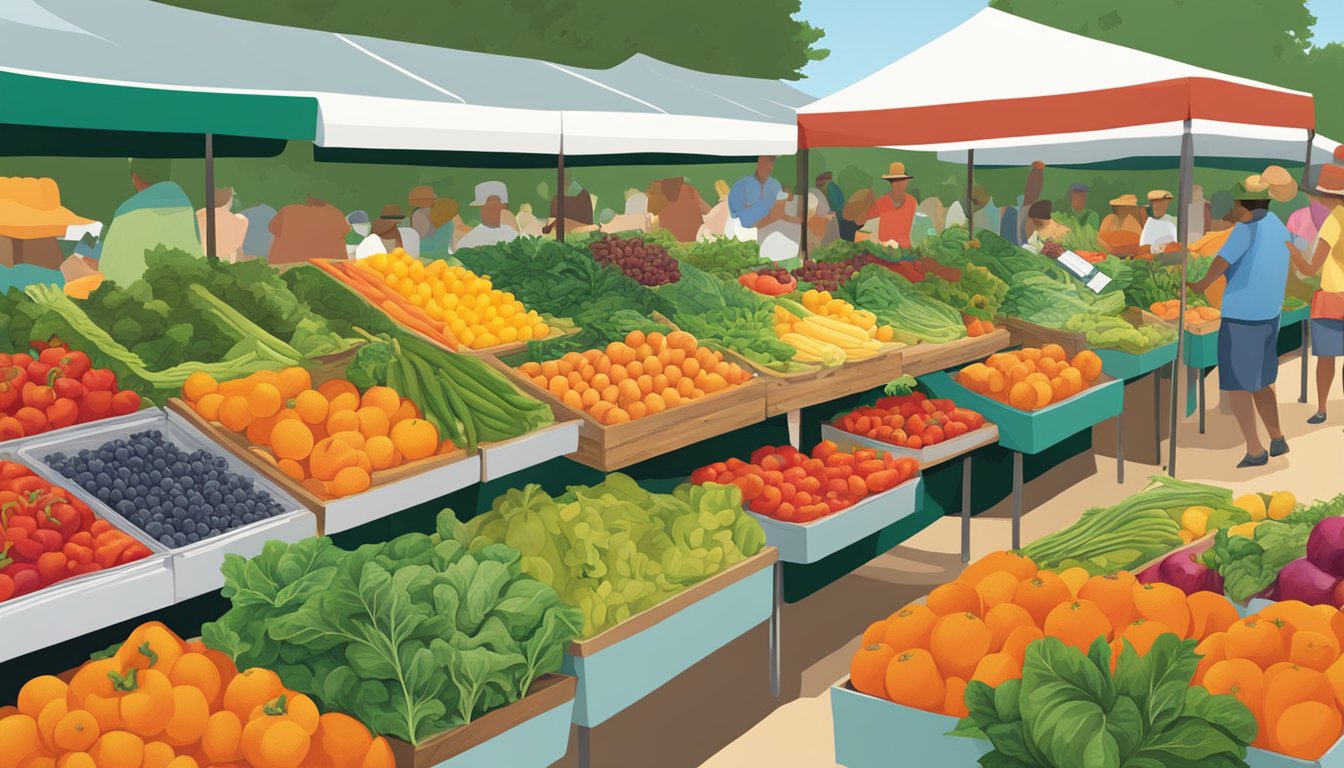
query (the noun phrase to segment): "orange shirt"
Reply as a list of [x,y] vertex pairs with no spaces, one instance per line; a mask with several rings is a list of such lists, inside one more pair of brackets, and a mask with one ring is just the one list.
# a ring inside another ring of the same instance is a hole
[[911,248],[910,238],[913,219],[917,208],[917,202],[913,196],[907,193],[904,197],[904,202],[898,207],[889,194],[881,196],[864,214],[864,220],[879,218],[878,239],[881,242],[895,241],[901,248]]

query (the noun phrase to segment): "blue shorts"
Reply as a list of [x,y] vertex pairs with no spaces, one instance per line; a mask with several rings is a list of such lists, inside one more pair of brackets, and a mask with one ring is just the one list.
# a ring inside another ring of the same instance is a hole
[[1311,349],[1313,355],[1325,357],[1339,357],[1344,356],[1344,320],[1322,319],[1312,319],[1310,323]]
[[1276,317],[1268,320],[1254,321],[1237,320],[1224,317],[1221,322],[1217,346],[1220,387],[1222,391],[1239,391],[1256,392],[1271,385],[1276,381],[1278,366],[1277,343],[1280,318]]

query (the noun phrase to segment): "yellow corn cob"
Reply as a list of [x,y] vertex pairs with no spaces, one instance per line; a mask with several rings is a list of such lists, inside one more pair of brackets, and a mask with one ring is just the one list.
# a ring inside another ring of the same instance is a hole
[[854,343],[860,343],[869,339],[868,335],[863,330],[844,322],[833,318],[814,315],[803,320],[804,326],[809,324],[821,329],[818,337],[828,341],[834,339],[849,339]]

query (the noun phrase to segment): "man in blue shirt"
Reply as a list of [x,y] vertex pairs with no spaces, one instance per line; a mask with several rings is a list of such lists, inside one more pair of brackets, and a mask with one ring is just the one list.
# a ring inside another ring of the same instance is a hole
[[836,219],[840,239],[852,242],[859,227],[857,223],[845,219],[840,215],[845,206],[846,199],[842,189],[834,179],[832,172],[826,171],[816,177],[817,188],[824,192],[829,206]]
[[742,178],[735,182],[730,189],[728,199],[729,213],[745,229],[760,229],[784,215],[784,201],[779,199],[782,192],[782,184],[770,176],[777,157],[763,155],[758,158],[754,174]]
[[[1248,448],[1239,468],[1265,465],[1270,457],[1285,454],[1289,449],[1280,427],[1276,396],[1273,390],[1278,368],[1277,343],[1280,315],[1289,268],[1288,241],[1292,238],[1283,222],[1269,210],[1269,187],[1262,182],[1249,187],[1244,181],[1234,186],[1235,211],[1239,220],[1203,278],[1189,286],[1201,294],[1224,273],[1228,283],[1222,298],[1222,318],[1218,339],[1218,360],[1220,389],[1226,392]],[[1258,436],[1256,417],[1257,411],[1272,441],[1266,452]]]

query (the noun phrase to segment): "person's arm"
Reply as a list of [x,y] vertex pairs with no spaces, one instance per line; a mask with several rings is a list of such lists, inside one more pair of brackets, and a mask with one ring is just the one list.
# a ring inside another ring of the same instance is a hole
[[1205,276],[1200,280],[1189,284],[1189,287],[1195,291],[1202,294],[1207,292],[1208,288],[1219,278],[1223,276],[1226,271],[1230,266],[1229,262],[1220,255],[1213,259]]
[[1304,276],[1314,276],[1321,270],[1331,251],[1332,245],[1321,238],[1310,260],[1306,259],[1299,248],[1291,241],[1285,241],[1295,268]]
[[1026,179],[1023,198],[1023,209],[1031,206],[1031,204],[1039,200],[1043,188],[1045,164],[1041,161],[1034,161],[1031,166]]
[[730,189],[728,201],[730,214],[740,222],[744,228],[753,228],[770,223],[766,219],[770,213],[775,201],[763,194],[760,200],[753,204],[747,204],[747,184],[739,182]]
[[1208,288],[1232,266],[1242,259],[1249,249],[1252,239],[1249,228],[1244,226],[1235,226],[1217,255],[1213,260],[1205,277],[1198,281],[1189,284],[1191,288],[1200,293],[1206,292]]

